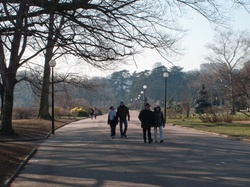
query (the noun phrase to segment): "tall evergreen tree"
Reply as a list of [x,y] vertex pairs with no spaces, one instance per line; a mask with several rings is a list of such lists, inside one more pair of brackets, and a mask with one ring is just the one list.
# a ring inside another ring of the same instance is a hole
[[212,106],[210,102],[209,101],[209,97],[208,93],[205,89],[205,84],[202,84],[202,86],[198,93],[198,95],[195,101],[196,105],[195,108],[195,112],[199,114],[203,114],[205,113],[205,109],[206,109]]

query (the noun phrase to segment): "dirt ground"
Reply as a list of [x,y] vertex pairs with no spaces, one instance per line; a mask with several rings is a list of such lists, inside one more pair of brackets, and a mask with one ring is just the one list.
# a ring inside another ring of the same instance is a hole
[[[6,136],[0,135],[0,145],[1,143],[0,150],[0,186],[3,186],[7,180],[11,177],[19,166],[23,161],[30,153],[33,149],[38,147],[43,140],[50,134],[52,127],[52,123],[50,120],[36,119],[25,119],[21,120],[13,120],[12,125],[16,135],[10,136]],[[55,129],[59,128],[71,122],[75,121],[77,120],[72,118],[63,119],[55,120]]]

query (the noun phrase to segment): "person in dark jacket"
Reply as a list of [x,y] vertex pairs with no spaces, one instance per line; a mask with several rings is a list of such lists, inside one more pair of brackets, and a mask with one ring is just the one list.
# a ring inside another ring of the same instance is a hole
[[92,107],[90,110],[91,119],[93,119],[94,113],[94,109]]
[[155,108],[154,106],[154,126],[153,124],[154,128],[154,139],[156,143],[157,141],[157,130],[159,127],[160,137],[160,142],[161,144],[164,140],[163,139],[163,127],[165,126],[165,122],[162,111],[161,110],[160,106],[156,106]]
[[[128,121],[130,121],[130,116],[128,107],[125,106],[123,100],[122,102],[121,100],[120,105],[117,109],[117,116],[119,120],[120,130],[121,138],[125,137],[126,139],[127,135],[126,134],[128,126]],[[123,123],[124,125],[124,130],[123,127]]]
[[146,143],[146,134],[148,134],[148,142],[149,144],[153,141],[151,137],[151,127],[153,126],[154,122],[154,113],[150,110],[150,106],[147,102],[145,105],[145,109],[140,112],[138,117],[141,122],[141,127],[143,130],[143,135],[144,143]]
[[109,111],[108,114],[108,124],[110,125],[111,133],[111,139],[113,139],[115,137],[116,133],[116,126],[118,123],[117,113],[116,112],[114,106],[111,106]]

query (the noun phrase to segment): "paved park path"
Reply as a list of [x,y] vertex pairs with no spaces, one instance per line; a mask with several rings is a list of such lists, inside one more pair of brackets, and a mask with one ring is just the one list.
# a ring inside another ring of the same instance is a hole
[[117,135],[115,139],[110,139],[110,130],[107,124],[107,115],[99,116],[95,119],[86,119],[71,123],[59,129],[41,144],[38,151],[28,163],[11,185],[11,187],[104,187],[112,186],[113,187],[244,187],[250,187],[250,143],[238,141],[227,138],[195,131],[176,126],[168,125],[164,128],[165,136],[165,142],[146,144],[143,142],[142,133],[138,119],[138,112],[131,110],[131,120],[128,127],[127,138],[121,139],[119,135],[119,129],[117,125]]

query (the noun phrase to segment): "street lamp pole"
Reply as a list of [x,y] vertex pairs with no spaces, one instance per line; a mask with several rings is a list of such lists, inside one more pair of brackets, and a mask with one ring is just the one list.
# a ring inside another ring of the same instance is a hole
[[166,71],[165,73],[164,71],[163,76],[165,79],[165,90],[164,94],[165,92],[164,97],[164,111],[165,123],[166,125],[166,118],[167,120],[166,115],[166,104],[167,100],[166,102],[167,96],[167,78],[169,75]]
[[143,85],[143,89],[145,90],[144,93],[144,106],[147,102],[147,100],[146,93],[147,85]]
[[139,110],[141,110],[141,95],[139,93],[138,97],[139,105]]
[[50,68],[51,66],[52,72],[52,79],[51,77],[52,81],[52,133],[53,135],[55,131],[54,118],[54,68],[56,65],[56,61],[54,60],[50,60],[49,63]]
[[141,106],[142,104],[141,108],[143,109],[143,105],[145,98],[145,96],[144,91],[141,91],[141,94],[144,96],[140,99],[142,100]]

